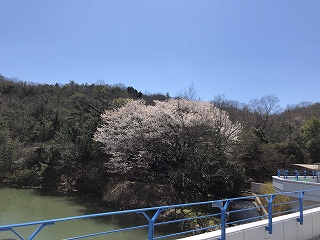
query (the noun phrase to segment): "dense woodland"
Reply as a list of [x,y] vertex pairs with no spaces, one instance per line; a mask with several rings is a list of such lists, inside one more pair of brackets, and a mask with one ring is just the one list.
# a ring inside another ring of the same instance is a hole
[[[94,138],[95,133],[103,124],[102,114],[121,109],[131,99],[144,101],[145,105],[154,106],[156,102],[169,102],[172,98],[167,94],[143,94],[133,87],[121,85],[110,85],[100,82],[93,84],[78,84],[72,81],[64,85],[57,84],[53,85],[29,83],[14,79],[10,79],[0,75],[0,184],[8,186],[45,188],[72,192],[95,193],[111,204],[123,202],[138,201],[137,198],[148,198],[152,195],[163,202],[147,200],[142,205],[204,200],[210,197],[217,198],[235,196],[251,181],[269,181],[278,168],[291,168],[293,163],[312,163],[319,162],[320,150],[320,103],[302,103],[281,109],[279,105],[279,99],[275,96],[263,96],[259,99],[252,99],[248,104],[226,99],[223,95],[213,96],[211,103],[217,108],[228,114],[228,118],[232,123],[241,125],[241,131],[231,151],[223,155],[218,146],[197,149],[192,152],[179,150],[175,158],[160,144],[148,143],[148,147],[154,151],[150,161],[146,164],[141,156],[137,158],[132,152],[122,155],[122,165],[112,151],[109,152],[102,142]],[[180,95],[180,99],[186,99],[190,102],[202,102],[196,99],[195,91],[191,88]],[[183,164],[184,173],[179,175],[180,166],[171,163],[179,159]],[[201,165],[193,164],[201,158]],[[128,204],[124,207],[136,206],[132,205]],[[197,172],[196,165],[201,171]]]

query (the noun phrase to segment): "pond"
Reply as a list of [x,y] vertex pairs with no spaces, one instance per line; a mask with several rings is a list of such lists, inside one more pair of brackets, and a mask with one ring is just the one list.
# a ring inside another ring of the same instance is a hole
[[[71,196],[63,195],[52,192],[46,192],[33,189],[0,188],[0,225],[4,225],[11,224],[52,219],[104,212],[109,210],[101,207],[89,197]],[[45,227],[34,239],[41,239],[52,240],[63,239],[76,236],[106,231],[119,228],[135,226],[139,224],[145,224],[146,220],[141,216],[136,215],[128,216],[110,216],[102,218],[83,219],[79,220],[65,222],[61,222]],[[123,239],[138,240],[147,238],[147,229],[136,230],[110,234],[94,237],[89,239],[100,240],[104,239],[117,240]],[[29,236],[37,227],[33,226],[31,227],[25,227],[17,228],[18,233],[25,238]],[[9,238],[14,239],[19,239],[11,232],[7,231],[5,232],[0,232],[0,240]],[[158,235],[164,233],[159,231]]]

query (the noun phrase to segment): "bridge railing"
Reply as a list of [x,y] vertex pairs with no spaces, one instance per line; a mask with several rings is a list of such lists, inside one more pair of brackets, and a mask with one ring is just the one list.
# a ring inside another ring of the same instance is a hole
[[313,181],[319,183],[320,179],[319,174],[320,176],[320,173],[316,171],[312,170],[292,170],[278,169],[277,171],[277,175],[278,177],[282,177],[285,179],[290,179],[290,178],[298,181],[301,180],[308,180],[308,179]]
[[[265,229],[272,235],[272,217],[280,215],[295,212],[299,212],[299,218],[296,220],[303,225],[303,211],[308,208],[317,207],[319,204],[306,207],[303,203],[304,199],[304,193],[315,190],[316,189],[308,190],[259,195],[202,202],[164,206],[101,213],[77,216],[16,224],[11,224],[0,226],[0,231],[10,231],[21,240],[27,239],[31,240],[36,238],[40,232],[54,224],[60,222],[75,221],[80,219],[97,218],[120,215],[138,214],[144,216],[145,220],[145,224],[129,227],[121,228],[100,232],[66,238],[64,239],[81,239],[110,234],[114,234],[125,231],[130,231],[141,228],[146,229],[146,235],[143,239],[153,240],[154,239],[176,239],[209,231],[217,230],[221,230],[220,240],[226,240],[226,228],[232,226],[259,220],[264,219],[268,219],[268,223]],[[296,194],[297,198],[298,208],[279,212],[273,212],[274,206],[293,203],[289,202],[279,203],[275,204],[275,198],[280,194],[289,195]],[[253,201],[258,197],[265,200],[265,205],[256,206],[239,209],[231,208],[232,203]],[[160,236],[156,231],[158,226],[165,226],[169,228],[175,225],[177,230]],[[19,234],[20,229],[29,226],[37,226],[34,232],[26,238]],[[251,211],[259,211],[258,215],[235,219],[231,216],[241,213],[248,213]],[[183,225],[187,225],[191,228],[182,228]],[[168,219],[169,215],[175,215],[175,217]],[[262,211],[263,208],[267,211]]]

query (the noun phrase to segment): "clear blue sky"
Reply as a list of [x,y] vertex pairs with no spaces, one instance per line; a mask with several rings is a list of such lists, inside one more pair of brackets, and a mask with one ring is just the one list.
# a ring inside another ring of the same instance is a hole
[[176,96],[193,84],[198,96],[204,100],[212,100],[215,95],[224,94],[226,98],[246,103],[251,99],[260,98],[264,95],[274,95],[280,99],[280,104],[284,107],[288,104],[297,104],[303,101],[320,102],[320,0],[314,0],[240,0],[85,0],[0,0],[0,74],[9,78],[14,77],[26,82],[67,84],[72,80],[79,84],[86,83],[91,84],[101,80],[110,85],[121,83],[135,88],[143,93],[168,93],[172,96]]

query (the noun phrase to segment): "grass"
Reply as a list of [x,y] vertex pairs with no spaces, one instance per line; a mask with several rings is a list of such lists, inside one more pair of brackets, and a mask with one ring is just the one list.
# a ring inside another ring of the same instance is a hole
[[[291,210],[290,203],[289,205],[290,200],[291,199],[287,196],[281,194],[276,196],[275,196],[273,200],[273,205],[272,209],[273,213],[279,215],[283,215],[287,213],[283,213],[290,210]],[[270,194],[277,193],[274,189],[272,183],[267,183],[263,185],[262,185],[260,190],[260,194]],[[264,198],[260,198],[260,200],[265,207],[266,205],[266,210],[268,210],[267,207],[268,204],[266,199]]]

